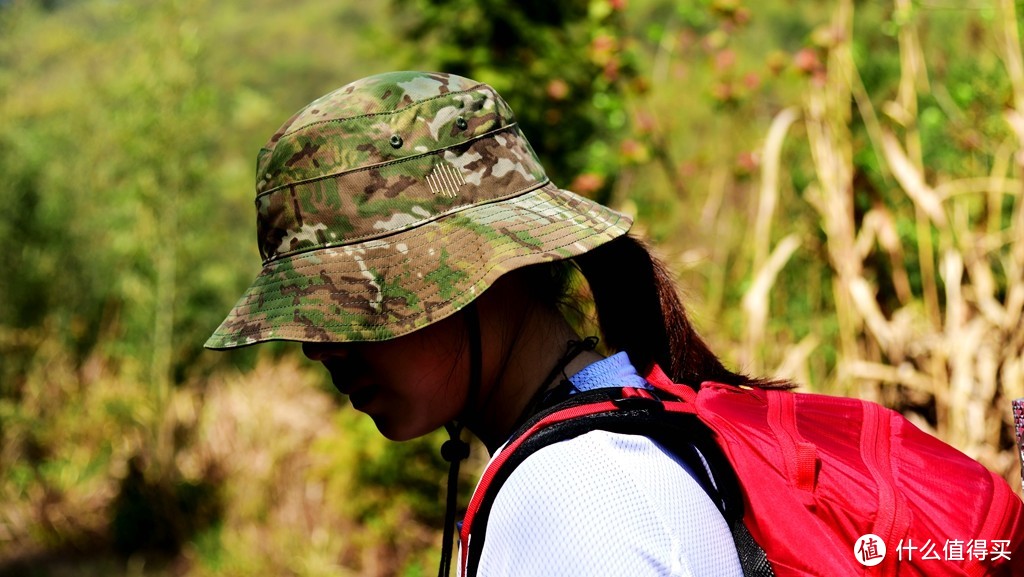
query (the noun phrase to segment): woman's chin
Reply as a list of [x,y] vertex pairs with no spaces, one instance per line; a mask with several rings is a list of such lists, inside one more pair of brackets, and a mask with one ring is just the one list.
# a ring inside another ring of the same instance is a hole
[[370,414],[379,432],[387,439],[398,442],[407,441],[428,434],[435,429],[425,430],[420,430],[414,427],[411,427],[409,423],[400,418],[392,419],[385,415],[374,415]]

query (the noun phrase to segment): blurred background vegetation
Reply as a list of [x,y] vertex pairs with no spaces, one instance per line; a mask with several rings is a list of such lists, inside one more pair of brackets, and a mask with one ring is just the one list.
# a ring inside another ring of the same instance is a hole
[[[281,122],[312,99],[361,76],[392,69],[447,70],[491,83],[509,100],[557,183],[637,215],[641,228],[673,267],[696,322],[731,367],[797,379],[806,390],[862,396],[887,404],[1021,486],[1010,426],[1009,399],[1024,396],[1024,202],[1021,185],[1024,132],[1024,66],[1014,0],[799,1],[795,0],[421,0],[382,2],[291,0],[0,0],[0,245],[8,247],[0,261],[0,575],[53,576],[432,575],[439,547],[445,470],[435,437],[402,444],[386,442],[291,345],[273,345],[232,353],[206,353],[200,346],[258,270],[252,207],[254,154]],[[461,484],[465,498],[485,457],[478,448]]]

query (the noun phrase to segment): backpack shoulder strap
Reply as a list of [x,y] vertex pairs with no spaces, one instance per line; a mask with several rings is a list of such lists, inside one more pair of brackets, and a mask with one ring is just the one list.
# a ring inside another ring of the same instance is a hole
[[471,500],[460,531],[462,575],[466,577],[476,574],[486,534],[489,513],[500,488],[518,465],[543,447],[596,430],[646,436],[656,441],[687,464],[725,519],[733,535],[745,577],[768,577],[774,575],[763,550],[753,539],[743,523],[743,499],[736,476],[715,441],[711,430],[695,416],[692,404],[679,400],[663,401],[646,390],[631,388],[611,388],[580,393],[559,404],[536,415],[521,427],[485,471]]

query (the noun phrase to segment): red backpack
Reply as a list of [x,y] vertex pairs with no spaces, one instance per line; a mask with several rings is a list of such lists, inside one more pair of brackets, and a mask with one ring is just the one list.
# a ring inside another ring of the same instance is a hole
[[519,430],[487,468],[471,500],[460,531],[460,564],[463,577],[475,575],[486,534],[486,520],[495,496],[516,465],[544,446],[594,430],[649,436],[690,465],[731,528],[745,576],[815,576],[858,575],[925,576],[1024,575],[1024,506],[1005,481],[957,450],[918,429],[898,413],[869,402],[855,399],[704,383],[698,391],[674,383],[656,366],[646,378],[657,392],[631,388],[601,389],[579,394],[536,415]]

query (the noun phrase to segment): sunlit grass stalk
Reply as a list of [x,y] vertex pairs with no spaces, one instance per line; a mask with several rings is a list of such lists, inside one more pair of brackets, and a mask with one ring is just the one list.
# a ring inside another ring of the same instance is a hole
[[769,313],[769,295],[779,273],[800,246],[800,240],[796,234],[790,234],[777,245],[768,259],[756,273],[753,283],[744,296],[742,304],[746,317],[747,333],[745,366],[751,371],[757,373],[763,372],[763,356],[760,350],[765,338]]
[[753,252],[753,276],[754,282],[745,294],[742,303],[746,318],[747,336],[741,353],[740,364],[746,370],[759,374],[765,369],[762,348],[765,338],[769,313],[769,296],[778,274],[800,244],[795,235],[788,235],[768,257],[771,246],[771,225],[779,199],[779,180],[782,148],[789,129],[799,119],[800,111],[793,107],[784,109],[775,116],[762,150],[761,179],[754,229]]
[[837,384],[840,391],[851,392],[852,381],[843,365],[845,360],[860,358],[858,338],[863,322],[855,307],[851,288],[861,276],[862,265],[856,249],[856,235],[853,208],[853,169],[851,136],[849,130],[851,92],[849,83],[843,80],[852,76],[842,68],[853,64],[849,52],[849,42],[852,32],[853,3],[845,0],[840,2],[833,19],[832,29],[839,32],[839,41],[829,50],[827,77],[820,82],[811,82],[805,95],[804,123],[816,179],[805,192],[804,196],[818,214],[826,240],[826,249],[833,272],[832,291],[838,325],[838,351]]

